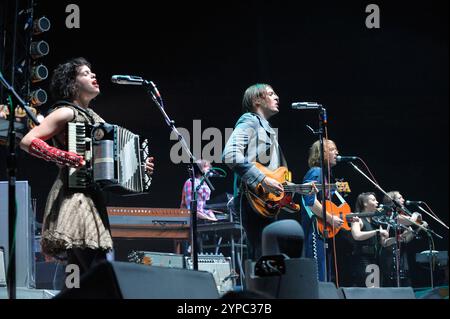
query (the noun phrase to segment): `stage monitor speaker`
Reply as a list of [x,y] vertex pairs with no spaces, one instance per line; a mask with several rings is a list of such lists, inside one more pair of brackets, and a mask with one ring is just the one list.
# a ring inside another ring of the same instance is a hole
[[61,299],[218,299],[219,296],[214,279],[211,273],[202,271],[197,271],[182,269],[141,265],[133,263],[121,262],[103,262],[95,267],[80,279],[80,288],[66,289],[54,298]]
[[264,277],[256,276],[254,272],[256,262],[249,260],[246,261],[246,277],[245,275],[246,285],[248,290],[263,293],[273,298],[292,299],[318,299],[319,297],[317,274],[315,260],[311,258],[295,258],[284,260],[285,266],[285,273],[280,275]]
[[375,288],[352,287],[350,288],[340,288],[346,300],[347,299],[416,299],[413,289],[410,287],[404,287],[396,288],[398,287]]

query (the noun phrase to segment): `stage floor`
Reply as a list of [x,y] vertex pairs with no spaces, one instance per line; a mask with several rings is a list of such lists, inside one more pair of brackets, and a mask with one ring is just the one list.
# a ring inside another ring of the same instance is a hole
[[[16,290],[16,299],[51,299],[59,293],[59,291],[55,290],[36,289],[32,289],[28,288],[18,287]],[[6,287],[0,287],[0,300],[3,299],[8,299],[8,293]]]

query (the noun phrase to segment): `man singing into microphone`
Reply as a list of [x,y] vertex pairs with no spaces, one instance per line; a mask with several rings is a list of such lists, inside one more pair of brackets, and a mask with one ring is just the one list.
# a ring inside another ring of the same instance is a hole
[[[305,257],[316,259],[318,270],[318,279],[321,281],[327,281],[331,274],[331,258],[330,249],[327,250],[328,256],[324,254],[324,241],[322,235],[318,230],[317,225],[317,219],[322,220],[322,202],[321,204],[322,192],[320,187],[318,194],[304,195],[302,197],[303,204],[302,207],[302,225],[305,235]],[[320,141],[316,141],[311,147],[309,153],[308,164],[310,168],[303,179],[303,183],[314,182],[321,183],[322,168],[320,166]],[[324,140],[324,162],[326,170],[325,173],[325,182],[332,177],[331,168],[336,165],[337,161],[338,150],[335,143],[331,140]],[[326,223],[333,226],[338,229],[342,225],[343,220],[336,216],[332,215],[327,212]],[[343,201],[338,192],[332,191],[332,194],[325,194],[326,199],[334,195],[340,197],[340,201]],[[327,268],[327,274],[325,271]]]

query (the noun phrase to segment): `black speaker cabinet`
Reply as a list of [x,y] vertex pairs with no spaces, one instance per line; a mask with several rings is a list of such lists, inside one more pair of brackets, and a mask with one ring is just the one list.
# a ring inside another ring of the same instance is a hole
[[285,273],[281,275],[265,277],[259,277],[254,274],[255,262],[248,260],[246,262],[246,289],[257,292],[264,293],[273,298],[292,299],[319,299],[319,291],[316,270],[315,260],[311,258],[294,258],[285,260]]
[[95,298],[104,299],[217,299],[219,296],[213,276],[209,272],[153,266],[140,265],[135,263],[119,262],[105,262],[96,266],[89,272],[82,276],[79,288],[67,289],[62,291],[55,299],[91,299]]

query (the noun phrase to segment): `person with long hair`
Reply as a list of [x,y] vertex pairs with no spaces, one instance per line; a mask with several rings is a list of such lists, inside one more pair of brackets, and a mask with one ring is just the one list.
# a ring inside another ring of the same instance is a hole
[[[322,192],[320,188],[317,194],[302,195],[302,225],[305,235],[305,257],[310,258],[314,258],[317,264],[317,273],[319,281],[326,281],[331,278],[331,264],[332,257],[330,249],[325,250],[323,234],[321,234],[317,227],[317,219],[322,220],[322,204],[320,200],[322,197]],[[303,183],[321,182],[322,169],[320,165],[320,141],[315,141],[309,149],[308,163],[309,169],[303,179]],[[335,166],[337,162],[336,158],[339,153],[336,144],[329,138],[324,141],[324,159],[325,167],[330,168],[325,171],[325,181],[332,178],[332,173],[331,169]],[[342,219],[327,212],[326,219],[326,223],[336,228],[341,227],[343,223]],[[331,198],[336,192],[332,189],[332,194],[325,194],[327,198]]]

